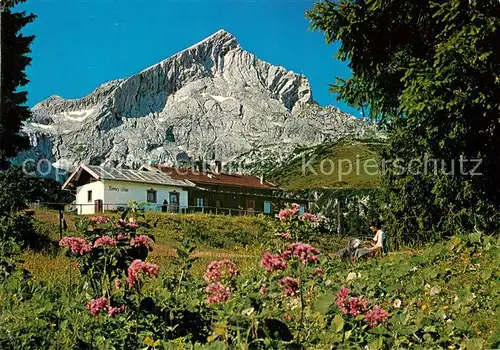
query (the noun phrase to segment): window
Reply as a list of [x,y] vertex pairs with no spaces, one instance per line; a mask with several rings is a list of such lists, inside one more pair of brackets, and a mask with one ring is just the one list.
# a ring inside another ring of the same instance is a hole
[[203,207],[204,205],[204,199],[202,198],[196,198],[196,206],[199,207]]
[[271,202],[267,201],[265,201],[264,204],[264,213],[269,214],[271,213]]
[[299,214],[302,215],[306,212],[306,207],[303,203],[301,206],[300,204],[300,210]]
[[151,190],[147,190],[147,199],[146,199],[148,203],[157,203],[157,191],[153,189],[149,189]]
[[87,192],[87,200],[88,202],[92,202],[92,192],[91,190]]
[[221,202],[218,198],[216,201],[216,207],[221,207]]

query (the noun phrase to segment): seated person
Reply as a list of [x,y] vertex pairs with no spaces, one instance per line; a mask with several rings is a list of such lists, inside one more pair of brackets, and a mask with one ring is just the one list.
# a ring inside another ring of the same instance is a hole
[[375,218],[375,219],[370,220],[368,224],[370,228],[374,233],[375,231],[375,235],[373,238],[372,247],[368,249],[370,249],[374,251],[378,249],[385,253],[384,248],[385,233],[381,230],[381,225],[380,220]]

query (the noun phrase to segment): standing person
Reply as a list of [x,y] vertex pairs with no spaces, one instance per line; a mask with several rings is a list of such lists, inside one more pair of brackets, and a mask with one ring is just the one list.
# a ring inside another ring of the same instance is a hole
[[376,251],[374,250],[380,249],[384,254],[385,252],[385,247],[386,243],[385,240],[386,236],[385,232],[381,229],[381,223],[379,219],[378,218],[374,218],[368,222],[368,224],[370,228],[374,233],[375,231],[375,235],[372,240],[374,241],[372,242],[373,246],[369,249]]
[[162,212],[167,212],[168,208],[168,202],[165,198],[162,204]]

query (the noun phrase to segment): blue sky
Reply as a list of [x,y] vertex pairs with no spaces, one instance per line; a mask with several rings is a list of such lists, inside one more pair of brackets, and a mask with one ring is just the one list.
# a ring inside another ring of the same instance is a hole
[[236,36],[241,46],[263,60],[306,75],[311,83],[315,100],[322,105],[334,104],[343,110],[359,116],[359,112],[336,100],[328,91],[328,84],[333,83],[336,76],[348,77],[350,72],[345,63],[333,59],[337,45],[325,45],[324,35],[308,30],[309,23],[305,18],[305,12],[313,6],[314,1],[306,0],[136,0],[30,0],[18,8],[36,13],[38,19],[26,28],[25,33],[37,35],[32,50],[33,62],[27,73],[31,82],[27,88],[30,106],[54,94],[67,98],[79,98],[89,93],[103,82],[132,75],[196,43],[220,29],[224,29]]

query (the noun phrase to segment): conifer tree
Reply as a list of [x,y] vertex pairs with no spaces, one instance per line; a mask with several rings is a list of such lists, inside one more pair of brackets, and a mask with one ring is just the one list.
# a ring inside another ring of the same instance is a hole
[[0,5],[0,126],[0,169],[7,168],[7,158],[14,156],[20,151],[27,148],[29,144],[28,139],[20,133],[22,123],[30,117],[30,110],[25,104],[27,100],[27,92],[18,90],[29,82],[24,69],[30,64],[31,58],[27,56],[30,52],[30,46],[35,36],[25,36],[20,32],[24,27],[35,19],[35,15],[24,12],[15,12],[12,7],[27,0],[1,0]]

